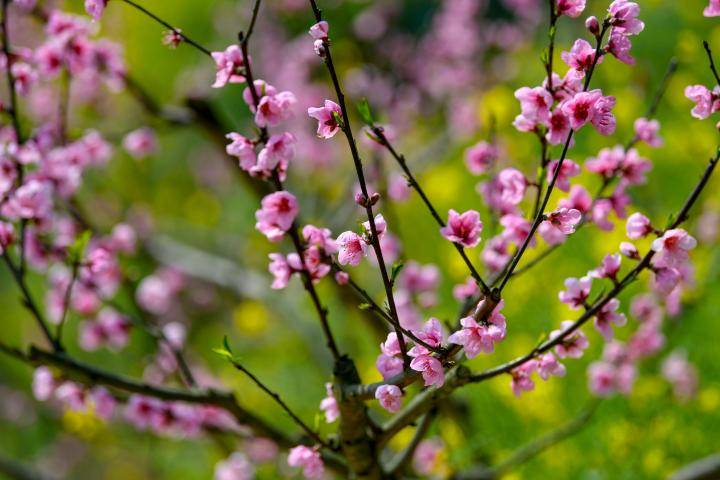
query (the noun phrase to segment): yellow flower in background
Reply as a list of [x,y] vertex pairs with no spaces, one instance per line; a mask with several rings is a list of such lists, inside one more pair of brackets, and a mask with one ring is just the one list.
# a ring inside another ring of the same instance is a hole
[[251,336],[256,336],[264,332],[268,326],[270,316],[266,308],[262,303],[255,301],[244,301],[235,307],[233,311],[233,323],[238,332],[244,335]]

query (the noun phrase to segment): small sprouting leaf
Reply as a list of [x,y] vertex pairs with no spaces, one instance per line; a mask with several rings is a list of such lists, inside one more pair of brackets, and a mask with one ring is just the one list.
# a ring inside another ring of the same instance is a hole
[[70,246],[68,250],[68,258],[71,263],[76,263],[81,260],[85,250],[91,238],[92,234],[91,230],[85,230],[80,234]]
[[404,266],[404,263],[400,262],[395,262],[392,267],[391,274],[391,283],[394,284],[397,277]]
[[230,348],[228,338],[226,334],[223,339],[223,345],[228,352],[232,353],[232,349]]
[[369,104],[366,98],[364,98],[359,102],[357,103],[356,107],[358,111],[363,122],[369,125],[373,125],[374,121],[372,115]]
[[358,308],[361,310],[369,310],[373,307],[368,303],[362,303],[358,305]]
[[338,125],[342,127],[340,128],[344,128],[344,125],[342,117],[337,111],[333,111],[332,114],[333,118]]
[[235,360],[234,354],[232,353],[232,349],[230,348],[227,336],[224,336],[223,341],[223,348],[216,348],[212,349],[213,352],[227,359],[232,362]]

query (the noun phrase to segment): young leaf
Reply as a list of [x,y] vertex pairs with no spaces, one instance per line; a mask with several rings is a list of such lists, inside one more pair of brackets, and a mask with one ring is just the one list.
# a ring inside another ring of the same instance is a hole
[[357,103],[356,107],[363,122],[368,125],[372,126],[374,123],[372,115],[369,104],[366,98],[364,98],[359,102]]

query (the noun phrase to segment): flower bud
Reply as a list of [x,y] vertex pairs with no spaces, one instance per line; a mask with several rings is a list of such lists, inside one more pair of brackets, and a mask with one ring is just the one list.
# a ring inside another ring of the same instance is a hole
[[597,17],[593,16],[586,18],[585,25],[586,27],[590,33],[597,37],[599,35],[600,31],[600,26]]

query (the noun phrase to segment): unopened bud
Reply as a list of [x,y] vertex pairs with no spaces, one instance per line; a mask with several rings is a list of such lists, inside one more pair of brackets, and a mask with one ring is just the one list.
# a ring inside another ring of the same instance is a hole
[[367,205],[367,198],[362,192],[358,192],[357,194],[356,192],[354,199],[355,199],[355,203],[359,205],[359,206],[366,207]]
[[374,206],[380,199],[380,194],[376,192],[370,196],[369,206]]
[[600,26],[597,17],[593,16],[586,18],[585,25],[586,27],[590,33],[597,37],[599,35],[600,31]]

